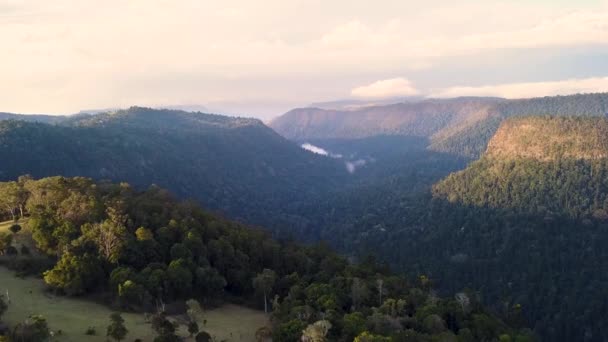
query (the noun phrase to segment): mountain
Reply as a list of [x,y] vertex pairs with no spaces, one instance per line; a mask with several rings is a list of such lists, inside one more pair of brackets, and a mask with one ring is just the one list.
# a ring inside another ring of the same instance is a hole
[[485,98],[462,98],[449,100],[426,100],[418,102],[392,104],[388,105],[365,107],[353,110],[326,110],[318,108],[305,108],[295,109],[273,120],[269,125],[280,134],[290,139],[299,141],[311,139],[346,139],[361,138],[379,135],[404,135],[429,137],[450,125],[455,125],[476,115],[482,118],[487,116],[487,110],[493,104],[502,100]]
[[23,173],[41,177],[56,175],[80,176],[129,182],[138,187],[146,187],[153,183],[165,187],[182,198],[193,198],[211,208],[249,222],[260,224],[278,220],[286,215],[277,208],[286,208],[328,189],[349,178],[343,163],[308,152],[278,135],[259,120],[206,114],[134,107],[129,109],[103,114],[70,117],[58,124],[53,125],[36,122],[14,121],[0,121],[0,159],[13,161],[0,167],[0,178],[4,180],[14,179]]
[[328,110],[354,110],[374,106],[387,105],[404,102],[411,102],[420,101],[421,98],[417,97],[409,97],[405,98],[394,98],[361,100],[351,99],[339,100],[323,102],[318,102],[312,103],[305,107],[318,108]]
[[513,116],[546,115],[563,116],[605,116],[608,112],[608,94],[580,94],[574,95],[512,100],[496,98],[461,98],[441,100],[433,99],[404,103],[366,107],[352,110],[329,110],[317,108],[305,108],[295,109],[273,120],[269,125],[280,134],[292,140],[303,141],[318,139],[354,139],[382,135],[401,135],[425,137],[429,139],[429,149],[476,159],[485,151],[488,142],[504,119]]

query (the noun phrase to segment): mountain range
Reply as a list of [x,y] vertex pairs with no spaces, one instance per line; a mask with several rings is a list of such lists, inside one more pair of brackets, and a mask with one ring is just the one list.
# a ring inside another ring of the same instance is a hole
[[605,116],[608,112],[608,94],[578,94],[577,95],[511,100],[496,98],[477,98],[473,97],[450,99],[432,99],[376,106],[369,106],[352,110],[333,110],[317,108],[301,108],[290,111],[270,122],[270,126],[282,135],[292,140],[300,141],[330,139],[353,139],[381,135],[393,135],[426,137],[429,141],[429,149],[440,152],[455,154],[471,158],[477,158],[484,152],[488,142],[498,127],[501,121],[508,117],[525,115],[586,116]]
[[[407,102],[342,109],[297,108],[273,120],[268,126],[255,119],[135,107],[125,110],[69,117],[0,115],[0,159],[12,161],[0,167],[1,180],[13,180],[25,173],[37,178],[56,175],[90,177],[98,180],[125,181],[143,189],[153,184],[165,187],[181,198],[192,198],[215,211],[242,222],[264,226],[281,239],[328,242],[355,261],[371,255],[413,278],[425,276],[442,295],[452,295],[464,289],[474,289],[503,318],[517,310],[543,339],[553,341],[602,341],[608,338],[603,291],[608,283],[605,273],[608,257],[601,247],[608,242],[608,177],[608,118],[608,94],[583,94],[515,100],[496,98],[412,99]],[[314,154],[300,147],[306,142],[324,154]]]

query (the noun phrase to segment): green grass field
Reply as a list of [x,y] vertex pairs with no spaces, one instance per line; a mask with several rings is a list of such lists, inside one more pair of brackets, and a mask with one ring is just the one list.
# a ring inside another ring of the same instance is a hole
[[[48,320],[50,328],[54,331],[62,330],[62,335],[55,337],[54,341],[70,342],[91,341],[106,341],[105,334],[106,327],[109,323],[109,317],[112,312],[109,307],[86,300],[52,295],[45,291],[45,284],[41,279],[16,277],[14,272],[0,266],[0,294],[6,295],[7,291],[10,298],[9,307],[2,320],[11,326],[22,321],[32,314],[41,314]],[[255,341],[254,334],[257,329],[268,324],[267,316],[262,312],[235,305],[226,305],[222,307],[204,312],[204,318],[208,323],[199,322],[199,327],[212,335],[218,341]],[[129,331],[126,341],[132,341],[137,338],[147,341],[152,341],[155,335],[151,328],[150,324],[146,323],[143,314],[122,313]],[[16,235],[12,244],[18,248],[24,244],[33,250],[34,245],[26,221],[19,222],[23,230]],[[14,222],[8,221],[0,223],[0,232],[10,232],[9,228]],[[89,327],[94,327],[97,332],[97,336],[88,336],[83,333]],[[188,334],[183,324],[180,328],[180,335],[186,337]]]
[[[63,335],[55,337],[54,341],[76,342],[81,341],[105,341],[105,331],[112,311],[106,306],[80,299],[57,296],[44,292],[44,284],[42,280],[31,278],[22,279],[15,276],[13,272],[0,266],[0,292],[5,295],[7,290],[10,297],[10,305],[2,320],[11,326],[23,320],[32,314],[41,314],[48,320],[50,328],[54,331],[61,330]],[[226,305],[220,308],[207,311],[203,314],[208,323],[203,328],[203,322],[199,322],[200,327],[215,337],[217,341],[255,341],[254,335],[256,330],[268,323],[267,318],[263,312],[258,311],[234,305]],[[147,341],[153,341],[154,335],[149,324],[145,322],[144,314],[122,313],[129,331],[126,341],[132,341],[137,338]],[[97,336],[88,336],[83,334],[88,326],[96,327]],[[182,325],[180,329],[180,335],[187,336],[186,328]]]

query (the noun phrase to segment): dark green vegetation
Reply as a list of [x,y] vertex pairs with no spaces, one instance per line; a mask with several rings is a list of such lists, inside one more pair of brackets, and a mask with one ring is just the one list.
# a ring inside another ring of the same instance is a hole
[[604,293],[608,282],[607,276],[608,256],[604,247],[608,241],[608,160],[606,156],[608,118],[591,118],[528,117],[510,119],[504,123],[490,143],[487,153],[463,171],[451,175],[434,186],[432,193],[411,193],[399,188],[401,181],[358,190],[333,202],[337,210],[319,219],[318,226],[325,227],[322,237],[355,254],[374,253],[397,268],[411,274],[428,274],[445,293],[452,293],[465,286],[479,290],[486,303],[493,303],[496,310],[503,313],[517,306],[537,332],[550,341],[602,341],[608,338]]
[[71,117],[55,125],[17,121],[0,121],[0,160],[12,160],[0,167],[0,180],[12,180],[23,174],[41,177],[60,175],[67,176],[81,176],[127,182],[142,189],[156,183],[182,198],[194,198],[211,209],[226,213],[234,218],[257,224],[268,224],[284,217],[284,211],[279,209],[306,201],[322,192],[348,180],[348,176],[343,163],[309,153],[289,142],[255,119],[231,118],[215,115],[175,111],[132,108],[114,113]]
[[465,98],[441,100],[434,100],[367,107],[355,110],[326,110],[314,108],[295,109],[274,120],[270,126],[289,139],[300,141],[320,139],[351,139],[381,135],[419,136],[429,138],[429,146],[431,150],[475,158],[479,157],[485,150],[488,142],[504,119],[513,116],[542,115],[565,116],[604,116],[608,111],[608,94],[582,94],[576,95],[514,100],[491,98]]
[[[86,178],[51,177],[38,180],[23,178],[17,184],[26,195],[25,212],[29,216],[28,225],[38,248],[54,260],[54,266],[44,273],[44,280],[55,291],[69,295],[106,293],[109,300],[124,309],[137,310],[157,310],[174,301],[195,298],[206,305],[232,299],[255,302],[272,310],[273,341],[295,341],[303,334],[312,337],[326,335],[321,340],[350,341],[359,334],[389,336],[395,341],[434,341],[438,340],[491,341],[499,338],[521,341],[532,340],[528,333],[508,327],[519,327],[517,310],[509,314],[509,326],[485,311],[474,293],[462,292],[453,298],[441,299],[432,294],[430,281],[424,275],[413,285],[370,259],[355,265],[322,246],[308,247],[276,242],[267,233],[216,217],[187,202],[177,202],[166,191],[153,187],[144,192],[137,192],[126,184],[96,183]],[[162,341],[175,340],[175,326],[161,315],[152,319],[152,325]],[[114,315],[107,331],[109,337],[119,340],[125,335],[122,318]],[[257,332],[263,336],[269,332],[263,329]]]
[[[155,182],[182,198],[193,198],[213,209],[245,222],[264,225],[282,239],[325,240],[356,259],[372,254],[413,278],[425,273],[446,298],[468,287],[478,292],[483,300],[514,325],[513,312],[517,312],[547,340],[579,340],[600,341],[606,339],[604,298],[606,258],[600,247],[605,238],[606,195],[605,122],[599,118],[607,113],[608,94],[592,94],[522,100],[475,98],[432,100],[348,111],[298,110],[280,119],[285,128],[295,122],[294,131],[281,134],[322,147],[343,158],[316,157],[274,133],[256,120],[227,118],[218,116],[136,108],[111,114],[65,118],[54,125],[11,121],[0,123],[0,158],[13,161],[0,168],[6,181],[26,172],[39,177],[59,174],[125,181],[142,190]],[[260,308],[274,306],[264,282],[252,280],[267,269],[275,271],[278,280],[286,274],[265,263],[248,276],[248,295],[256,298]],[[486,150],[491,137],[497,135],[488,154],[461,173],[440,180]],[[365,161],[352,175],[345,172],[345,162]],[[4,209],[4,219],[21,216],[17,206],[12,213]],[[545,118],[547,114],[559,117],[573,116],[594,118]],[[526,125],[537,128],[530,134],[524,134]],[[139,288],[128,285],[123,293]],[[374,280],[368,280],[368,288],[373,288]],[[314,329],[326,329],[322,322]],[[508,118],[532,115],[526,119]]]

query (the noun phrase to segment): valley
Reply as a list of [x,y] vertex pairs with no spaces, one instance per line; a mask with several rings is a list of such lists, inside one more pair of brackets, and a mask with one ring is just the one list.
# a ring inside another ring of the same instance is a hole
[[608,0],[564,1],[465,0],[200,1],[0,0],[0,316],[0,342],[608,342],[608,10]]
[[[5,181],[26,174],[41,177],[56,175],[93,177],[99,183],[89,190],[90,179],[21,177],[17,183],[28,195],[29,223],[40,205],[49,206],[40,196],[55,192],[64,204],[47,208],[67,213],[61,206],[71,206],[71,196],[90,196],[110,205],[105,198],[125,194],[127,202],[138,198],[137,191],[144,191],[150,199],[135,200],[130,217],[146,226],[159,220],[144,213],[163,213],[162,207],[173,201],[172,196],[206,205],[216,214],[265,229],[282,244],[300,241],[311,244],[325,242],[356,263],[374,259],[416,283],[422,276],[440,296],[450,298],[463,291],[473,294],[508,326],[517,329],[530,328],[543,339],[555,340],[560,336],[603,336],[603,320],[589,320],[589,313],[603,311],[601,305],[592,304],[605,284],[603,273],[596,273],[608,259],[600,250],[605,238],[606,198],[606,119],[601,116],[604,94],[524,100],[474,99],[439,100],[393,105],[385,128],[366,125],[367,131],[349,134],[353,121],[342,121],[343,132],[334,135],[321,132],[335,132],[336,120],[363,110],[373,117],[383,114],[384,107],[321,115],[317,109],[305,113],[314,124],[286,140],[256,120],[134,107],[123,111],[68,117],[53,123],[0,120],[1,157],[19,161],[1,170]],[[108,215],[85,203],[77,215],[34,218],[34,240],[25,241],[33,252],[51,256],[61,250],[63,231],[51,233],[44,230],[77,219],[75,226],[65,226],[73,244],[91,234],[74,228]],[[252,299],[250,257],[238,256],[204,239],[207,260],[226,280],[225,295],[199,294],[204,297]],[[107,284],[98,289],[93,278],[71,284],[59,268],[64,261],[58,259],[53,272],[44,274],[48,286],[66,294],[108,292]],[[283,321],[270,323],[280,336],[306,327],[288,311],[276,311]],[[119,279],[142,286],[151,271],[137,263]],[[386,336],[410,329],[427,334],[431,331],[400,316],[397,330],[371,329]],[[293,284],[274,288],[291,308],[303,304],[290,299]],[[155,296],[153,287],[131,299],[140,310]],[[273,270],[283,269],[286,284],[292,284],[290,266],[270,262]],[[344,310],[348,299],[337,296],[338,307],[321,305],[316,310]],[[586,274],[587,286],[574,282],[574,269]],[[154,240],[172,239],[160,224]],[[45,271],[50,265],[16,270],[21,273]],[[230,244],[246,253],[254,253],[235,239]],[[307,280],[331,281],[322,272]],[[133,255],[153,252],[133,245]],[[323,154],[308,152],[299,145],[306,143]],[[106,268],[114,263],[109,260],[89,266]],[[131,234],[142,224],[128,223]],[[550,304],[561,301],[567,303],[568,309]],[[24,235],[13,240],[18,250]],[[346,294],[354,280],[349,272]],[[175,258],[169,244],[166,257]],[[277,121],[297,127],[299,122]],[[292,120],[293,111],[280,120]],[[191,246],[185,256],[198,252]],[[171,298],[181,300],[179,289]],[[299,269],[298,277],[310,270]],[[557,115],[540,115],[553,110]],[[208,250],[216,247],[215,258]],[[234,261],[224,264],[229,254]],[[333,320],[343,325],[344,317]],[[265,264],[269,256],[257,260]],[[463,327],[453,326],[455,334]],[[435,147],[445,143],[448,149]]]

